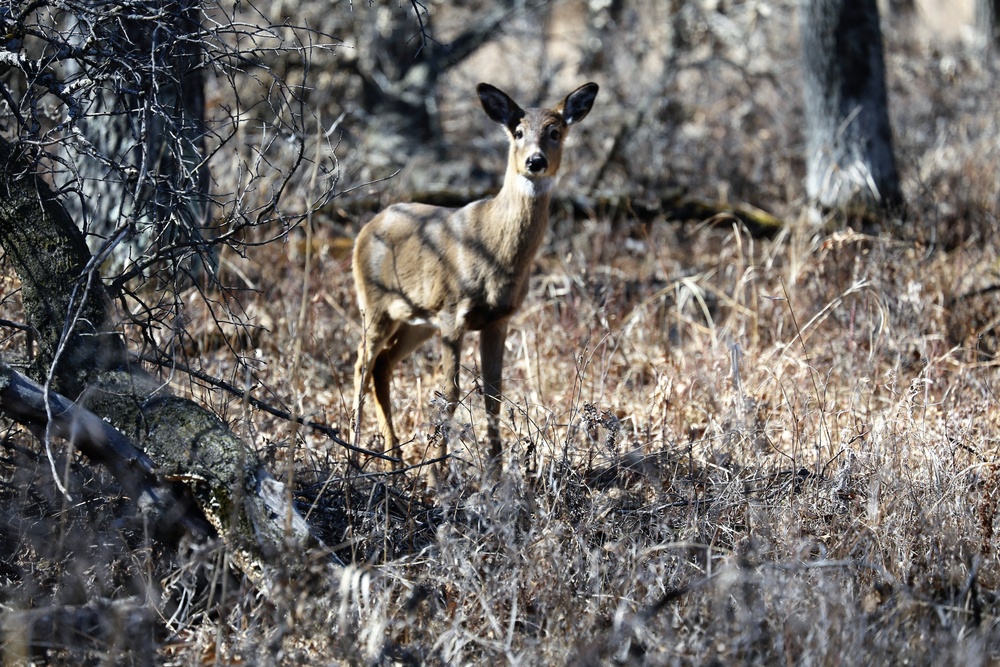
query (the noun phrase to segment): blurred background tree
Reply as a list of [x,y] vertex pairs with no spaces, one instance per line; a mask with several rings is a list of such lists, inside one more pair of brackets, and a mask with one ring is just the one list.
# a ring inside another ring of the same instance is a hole
[[995,53],[1000,43],[1000,0],[976,0],[975,7],[975,18],[976,26],[984,51]]
[[804,65],[806,129],[806,194],[823,209],[841,211],[864,217],[877,217],[880,211],[898,209],[903,199],[894,155],[885,80],[885,69],[877,0],[803,0],[800,9],[800,31]]
[[53,179],[60,188],[62,201],[86,234],[93,252],[109,257],[101,269],[106,278],[144,274],[165,261],[174,280],[205,267],[210,274],[215,270],[215,248],[205,239],[214,236],[209,204],[209,172],[206,153],[205,94],[206,64],[203,57],[201,0],[182,0],[176,3],[140,2],[111,5],[104,3],[81,3],[76,10],[53,16],[65,26],[51,37],[79,55],[61,61],[63,85],[77,85],[72,101],[79,106],[69,112],[60,142],[63,153],[53,167]]

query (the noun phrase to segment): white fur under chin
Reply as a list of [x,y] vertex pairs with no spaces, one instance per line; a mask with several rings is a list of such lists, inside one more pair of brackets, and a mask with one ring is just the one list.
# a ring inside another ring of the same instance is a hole
[[524,194],[531,197],[535,197],[549,194],[552,190],[555,184],[555,177],[543,177],[534,179],[521,175],[517,175],[516,184],[519,190]]

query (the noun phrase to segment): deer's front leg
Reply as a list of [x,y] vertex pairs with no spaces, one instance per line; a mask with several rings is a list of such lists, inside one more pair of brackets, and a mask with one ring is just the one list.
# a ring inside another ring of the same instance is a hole
[[[443,427],[437,448],[430,453],[433,459],[445,457],[448,452],[447,443],[448,435],[459,398],[460,390],[459,386],[460,364],[460,358],[462,343],[462,334],[442,334],[443,343],[442,361],[444,381],[444,396],[446,403]],[[436,471],[432,470],[430,479],[432,487],[435,482]],[[435,467],[444,470],[447,463],[443,461]]]
[[504,320],[490,325],[481,331],[480,346],[480,360],[484,385],[485,403],[487,415],[487,431],[490,447],[487,468],[495,477],[501,468],[501,446],[499,432],[499,418],[501,406],[503,360],[508,323]]

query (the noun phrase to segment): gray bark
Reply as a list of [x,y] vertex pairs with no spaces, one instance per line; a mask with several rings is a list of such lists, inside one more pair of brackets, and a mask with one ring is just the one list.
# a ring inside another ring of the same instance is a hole
[[995,52],[1000,46],[1000,0],[976,0],[975,9],[975,22],[980,41],[984,50],[988,52]]
[[43,384],[51,374],[53,389],[71,397],[78,396],[96,377],[101,370],[120,368],[126,361],[125,347],[118,336],[101,329],[110,303],[94,269],[88,266],[89,253],[82,235],[74,226],[51,191],[39,183],[28,170],[27,161],[9,144],[0,139],[0,241],[7,257],[22,280],[22,299],[27,320],[33,328],[39,349],[30,374]]
[[108,279],[135,266],[148,264],[156,254],[164,255],[174,269],[193,270],[214,262],[213,250],[207,243],[208,175],[204,161],[204,78],[200,37],[201,0],[183,0],[175,3],[141,3],[124,13],[98,3],[84,3],[76,12],[77,25],[65,33],[94,57],[103,56],[103,67],[94,67],[84,58],[68,62],[68,79],[83,77],[92,80],[88,94],[81,96],[75,133],[70,133],[63,142],[69,169],[60,172],[59,185],[64,192],[62,201],[73,219],[81,225],[94,252],[113,242],[110,261],[103,265]]
[[807,166],[806,188],[809,198],[822,208],[867,216],[880,210],[897,208],[903,203],[893,151],[886,90],[883,51],[876,0],[802,0],[800,8],[800,28],[804,62]]

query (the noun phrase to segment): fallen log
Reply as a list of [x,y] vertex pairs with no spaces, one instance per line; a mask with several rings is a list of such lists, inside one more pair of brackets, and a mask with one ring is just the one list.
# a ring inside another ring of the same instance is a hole
[[[692,196],[679,187],[650,193],[598,193],[587,195],[556,195],[553,199],[553,210],[569,209],[575,217],[628,218],[648,223],[659,219],[669,221],[739,220],[755,237],[772,237],[785,227],[785,221],[766,211],[746,203],[723,202]],[[405,196],[405,200],[439,206],[457,208],[476,200],[491,196],[496,191],[465,189],[442,189],[411,192]],[[326,212],[336,220],[351,220],[372,215],[391,202],[379,194],[367,194],[351,197],[339,198]]]
[[[38,179],[12,145],[0,139],[0,245],[21,281],[25,317],[37,344],[36,356],[25,365],[30,379],[0,364],[0,412],[27,426],[40,438],[64,437],[97,463],[106,465],[127,491],[147,507],[174,506],[181,492],[189,499],[232,551],[237,565],[265,591],[271,588],[275,564],[285,570],[308,549],[322,547],[294,506],[285,485],[267,472],[257,455],[214,414],[190,400],[170,395],[165,383],[130,360],[123,338],[116,332],[110,314],[110,301],[82,236],[47,185]],[[197,520],[183,519],[188,528],[197,529]],[[330,563],[340,562],[330,553]]]

